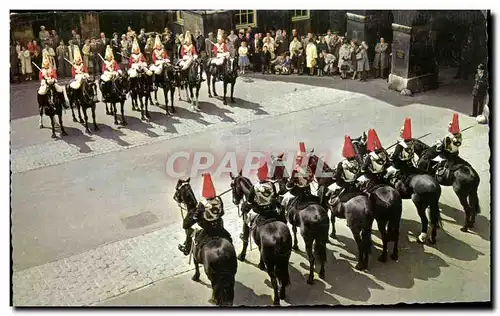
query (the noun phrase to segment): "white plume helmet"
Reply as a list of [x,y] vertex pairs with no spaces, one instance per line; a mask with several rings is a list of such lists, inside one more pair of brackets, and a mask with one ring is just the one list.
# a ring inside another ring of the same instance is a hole
[[109,61],[113,59],[114,59],[114,55],[112,49],[110,45],[107,45],[107,46],[105,54],[105,59]]
[[185,44],[189,45],[190,43],[191,45],[191,35],[190,31],[186,31],[184,38]]
[[155,41],[154,45],[156,49],[161,49],[162,47],[162,43],[159,35],[156,35]]
[[74,45],[74,54],[73,52],[74,57],[74,61],[75,63],[80,62],[82,62],[82,58],[79,47],[77,46],[79,45]]
[[137,39],[135,38],[133,42],[132,49],[132,53],[137,54],[141,53],[139,45]]

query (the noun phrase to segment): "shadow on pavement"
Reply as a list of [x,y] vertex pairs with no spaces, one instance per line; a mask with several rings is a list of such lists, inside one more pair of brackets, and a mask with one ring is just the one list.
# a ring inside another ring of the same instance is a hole
[[244,109],[252,110],[253,111],[255,115],[268,115],[270,114],[266,111],[264,109],[260,104],[253,102],[252,102],[238,98],[235,97],[235,103],[228,103],[229,106],[234,107],[238,107]]
[[151,111],[150,114],[150,121],[163,126],[166,128],[162,132],[173,134],[177,134],[178,132],[174,124],[181,124],[181,121],[173,116],[172,115],[168,116],[163,113],[164,112],[159,112]]
[[246,286],[237,280],[234,287],[235,297],[233,302],[234,306],[263,306],[272,305],[272,295],[257,295],[254,290]]
[[95,140],[83,133],[83,131],[77,128],[69,127],[65,126],[64,128],[68,135],[69,136],[65,136],[62,138],[58,138],[61,140],[71,145],[78,147],[80,153],[88,153],[92,152],[92,149],[86,144]]
[[[203,118],[202,112],[198,112],[194,111],[181,107],[176,107],[176,112],[174,115],[179,117],[180,118],[192,120],[196,122],[205,126],[206,126],[213,124],[207,121]],[[202,106],[202,104],[207,104],[204,102],[199,102],[200,109]],[[190,106],[192,105],[187,104]],[[203,112],[203,107],[202,110]]]
[[215,104],[210,102],[204,102],[200,101],[199,104],[201,111],[210,115],[214,115],[219,117],[222,122],[230,122],[232,123],[237,122],[231,117],[227,115],[229,114],[233,114],[233,112],[227,109],[219,107]]
[[94,132],[92,126],[91,127],[89,123],[89,127],[94,135],[97,135],[103,138],[108,139],[113,141],[117,144],[124,147],[125,147],[132,145],[121,138],[121,137],[126,135],[121,131],[122,130],[111,128],[113,127],[103,124],[98,124],[100,123],[97,124],[100,131]]
[[137,131],[150,137],[154,138],[159,136],[159,135],[149,129],[153,128],[155,127],[146,121],[143,121],[135,117],[125,115],[125,119],[129,125],[125,128],[127,128],[131,130]]
[[[490,241],[491,237],[491,222],[487,218],[480,214],[476,215],[476,221],[474,229],[469,229],[469,233],[479,235],[482,239],[486,241]],[[463,210],[452,207],[451,206],[439,203],[439,206],[443,214],[454,219],[456,225],[462,226],[465,221],[465,213]],[[454,223],[447,220],[445,221],[447,222]],[[446,227],[443,228],[446,229]]]

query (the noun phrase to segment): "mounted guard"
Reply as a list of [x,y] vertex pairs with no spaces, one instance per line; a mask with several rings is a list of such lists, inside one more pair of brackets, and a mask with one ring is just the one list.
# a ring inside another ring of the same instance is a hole
[[[79,47],[76,45],[74,45],[74,62],[72,68],[72,76],[74,79],[69,85],[71,89],[75,90],[79,90],[81,86],[83,80],[89,80],[90,76],[88,73],[87,67],[83,64],[83,62]],[[97,93],[97,87],[94,81],[90,81],[91,85],[95,92],[93,100],[94,102],[98,102]]]
[[361,167],[357,159],[353,144],[349,136],[345,136],[342,154],[345,159],[338,163],[335,173],[334,178],[338,188],[334,190],[329,202],[333,207],[340,201],[342,196],[348,199],[347,194],[358,192],[357,184],[357,180],[361,173]]
[[64,93],[64,89],[57,82],[57,74],[55,68],[51,65],[49,55],[46,53],[43,54],[42,67],[39,73],[40,86],[37,92],[39,96],[45,97],[49,89],[52,87],[55,89],[58,98],[64,108],[69,108],[65,100]]
[[438,175],[442,175],[447,170],[451,169],[455,163],[459,161],[459,148],[462,144],[462,136],[461,131],[459,125],[459,118],[457,113],[454,113],[451,121],[448,126],[448,135],[445,136],[443,140],[439,140],[435,150],[439,153],[440,160],[436,171]]
[[109,44],[106,49],[105,56],[105,60],[102,66],[102,74],[100,78],[101,80],[101,91],[104,91],[103,96],[103,102],[108,102],[108,97],[107,93],[111,90],[111,86],[112,80],[114,80],[117,76],[123,74],[117,62],[115,61],[112,49]]
[[[197,207],[196,222],[203,230],[196,235],[196,243],[198,243],[207,237],[215,237],[219,236],[228,239],[232,244],[232,239],[230,234],[224,227],[222,217],[224,213],[223,203],[221,198],[217,196],[210,174],[206,173],[203,176],[203,182],[202,195],[203,199],[199,202]],[[192,238],[194,231],[191,225],[188,227],[183,227],[186,232],[186,239],[183,245],[178,245],[178,249],[186,256],[191,252],[192,246]]]
[[184,43],[181,48],[180,54],[181,58],[179,64],[182,68],[182,72],[183,71],[187,70],[198,57],[195,46],[192,42],[192,36],[190,32],[191,31],[186,31],[185,37],[184,39]]
[[[157,35],[155,41],[154,46],[155,44],[154,49],[152,53],[152,59],[153,63],[150,67],[149,69],[154,73],[155,80],[152,81],[156,83],[156,76],[160,76],[162,74],[164,65],[166,63],[170,63],[170,60],[167,52],[164,48],[159,35]],[[156,90],[158,87],[154,84],[152,89]]]
[[138,77],[138,73],[141,72],[145,71],[146,75],[149,77],[153,75],[153,72],[149,69],[147,68],[147,64],[146,59],[142,53],[141,53],[139,45],[136,38],[134,41],[132,47],[132,53],[129,59],[129,68],[128,73],[130,78],[136,78]]
[[390,164],[388,155],[384,148],[383,148],[376,132],[374,129],[369,129],[368,134],[366,146],[367,154],[365,158],[361,169],[362,173],[366,174],[369,180],[373,180],[379,183],[384,177]]
[[230,55],[229,50],[225,42],[224,33],[223,35],[223,30],[219,29],[217,37],[217,42],[213,47],[212,51],[214,58],[212,58],[211,63],[212,64],[216,66],[217,74],[217,78],[221,81],[223,80],[222,75],[223,73],[222,68],[225,63],[227,58],[229,58]]
[[[414,154],[414,145],[412,137],[411,120],[410,118],[406,118],[403,126],[400,131],[400,136],[401,138],[398,142],[393,153],[390,158],[392,165],[396,170],[402,178],[403,182],[406,180],[407,176],[413,174],[417,172],[413,162]],[[393,185],[394,183],[396,178],[393,178]],[[391,176],[392,174],[387,175]]]

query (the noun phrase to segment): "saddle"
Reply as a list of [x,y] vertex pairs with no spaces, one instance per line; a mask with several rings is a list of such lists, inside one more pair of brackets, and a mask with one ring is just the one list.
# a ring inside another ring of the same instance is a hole
[[471,166],[468,162],[464,160],[460,157],[457,157],[452,160],[454,161],[447,160],[437,163],[435,167],[435,172],[434,176],[439,183],[445,185],[451,185],[451,174],[463,166]]

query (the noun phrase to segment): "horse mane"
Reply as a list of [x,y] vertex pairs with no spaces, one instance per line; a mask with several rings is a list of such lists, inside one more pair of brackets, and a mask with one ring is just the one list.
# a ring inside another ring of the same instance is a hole
[[186,186],[186,196],[184,196],[191,199],[190,201],[186,199],[185,201],[184,201],[189,210],[191,209],[190,205],[193,207],[191,208],[196,208],[196,207],[198,203],[195,195],[189,182],[185,182],[184,181],[183,186]]
[[239,176],[240,181],[241,185],[241,189],[242,189],[244,195],[247,196],[249,195],[251,187],[253,186],[251,180],[243,176]]

